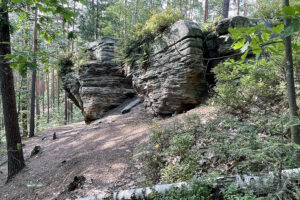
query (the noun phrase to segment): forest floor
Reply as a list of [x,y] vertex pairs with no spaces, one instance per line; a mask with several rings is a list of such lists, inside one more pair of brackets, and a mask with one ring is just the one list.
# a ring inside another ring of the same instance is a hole
[[[154,121],[164,124],[181,118],[186,114],[181,114],[164,120],[160,119],[154,118],[146,114],[143,105],[141,104],[132,109],[131,112],[122,115],[120,111],[127,105],[129,101],[108,113],[105,117],[88,125],[83,122],[76,123],[58,127],[39,132],[32,138],[23,138],[26,167],[17,175],[10,182],[6,183],[7,171],[7,164],[0,165],[0,200],[30,200],[41,199],[50,200],[83,197],[95,195],[102,191],[113,191],[134,188],[143,181],[144,177],[140,168],[140,164],[132,160],[134,149],[141,144],[147,142],[150,131],[149,128]],[[216,115],[218,109],[208,106],[201,106],[187,112],[187,114],[198,114],[210,117]],[[86,179],[81,188],[71,192],[67,190],[68,185],[73,181],[75,176],[84,176]],[[41,152],[34,156],[30,157],[31,152],[35,146],[41,146]],[[6,157],[0,154],[0,164]],[[57,139],[53,140],[53,135],[55,131]]]

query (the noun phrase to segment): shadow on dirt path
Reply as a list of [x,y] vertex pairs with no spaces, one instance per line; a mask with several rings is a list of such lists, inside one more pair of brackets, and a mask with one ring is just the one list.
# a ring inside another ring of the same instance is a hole
[[[26,162],[26,167],[9,183],[5,184],[7,173],[7,165],[0,166],[0,200],[7,200],[56,199],[61,199],[95,195],[100,191],[119,189],[127,189],[135,187],[141,176],[137,167],[132,160],[133,151],[137,145],[147,141],[149,117],[145,114],[145,110],[141,104],[136,107],[129,113],[122,115],[120,111],[127,103],[111,111],[107,116],[88,125],[83,122],[53,128],[39,133],[33,138],[24,138],[23,143],[25,144],[24,151]],[[81,189],[70,192],[64,192],[69,184],[75,176],[85,175],[86,180]],[[41,146],[41,152],[35,156],[30,158],[31,150],[37,145]],[[57,139],[53,141],[53,133],[56,133]],[[32,187],[27,187],[30,183]]]

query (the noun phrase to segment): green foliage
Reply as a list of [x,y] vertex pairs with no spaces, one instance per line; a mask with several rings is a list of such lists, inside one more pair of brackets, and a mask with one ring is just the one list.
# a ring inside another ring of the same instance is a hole
[[154,12],[150,19],[147,21],[145,25],[141,24],[137,24],[136,27],[136,33],[138,37],[147,38],[152,38],[161,33],[168,27],[175,22],[181,19],[183,19],[183,17],[179,11],[177,10],[172,10],[169,6],[166,10],[160,13],[156,13]]
[[238,187],[234,185],[231,185],[227,187],[222,189],[222,193],[225,199],[228,200],[253,200],[257,199],[255,195],[254,195],[252,191],[242,188],[238,188]]
[[215,101],[227,109],[234,111],[249,111],[254,106],[263,109],[270,104],[278,103],[282,98],[283,91],[282,86],[282,75],[280,72],[280,68],[274,60],[262,59],[255,61],[248,60],[247,62],[235,61],[231,59],[220,64],[213,69],[217,82],[217,83],[214,89],[217,94],[212,101]]
[[120,41],[118,50],[119,50],[121,57],[125,58],[125,62],[128,66],[132,66],[134,62],[138,62],[139,66],[146,64],[148,59],[148,55],[151,50],[151,48],[149,44],[157,35],[161,34],[164,30],[177,21],[184,18],[179,11],[171,9],[169,6],[166,10],[160,13],[154,13],[150,19],[143,25],[143,24],[138,23],[132,31],[125,37]]
[[189,183],[189,186],[184,186],[180,188],[175,187],[167,191],[163,194],[156,194],[153,199],[156,200],[181,200],[183,199],[188,200],[192,200],[211,199],[211,195],[212,189],[211,190],[212,184],[212,183],[208,181],[203,181],[199,182],[198,180],[194,179]]
[[139,153],[135,154],[135,158],[144,163],[144,173],[147,178],[148,184],[159,183],[171,183],[185,181],[189,180],[196,176],[212,175],[217,176],[249,172],[263,172],[276,170],[280,162],[284,168],[294,168],[299,165],[293,152],[300,147],[290,143],[288,138],[283,135],[285,131],[284,125],[289,121],[288,116],[283,116],[272,114],[265,114],[262,112],[257,112],[253,115],[247,116],[247,120],[237,116],[227,114],[211,120],[205,124],[201,123],[201,119],[197,116],[187,116],[183,122],[177,122],[164,127],[154,126],[151,137],[151,142],[147,145],[143,147],[139,147]]
[[254,12],[254,17],[259,18],[271,19],[275,19],[278,18],[279,14],[281,11],[281,0],[271,0],[273,1],[267,0],[258,0],[256,1],[257,9],[255,13]]

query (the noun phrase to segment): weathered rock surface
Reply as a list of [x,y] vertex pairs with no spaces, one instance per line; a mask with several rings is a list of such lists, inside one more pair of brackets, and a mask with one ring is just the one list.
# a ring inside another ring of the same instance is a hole
[[[272,28],[272,21],[267,19],[253,19],[240,16],[236,16],[231,18],[225,19],[219,21],[216,26],[216,30],[211,32],[204,32],[203,45],[204,51],[203,49],[205,59],[204,62],[205,66],[207,66],[206,79],[208,83],[213,85],[215,84],[214,75],[211,71],[213,68],[221,62],[229,58],[239,59],[241,55],[239,51],[232,48],[233,41],[230,37],[228,30],[230,28],[252,27],[260,24],[264,24],[268,28]],[[253,56],[250,51],[248,55],[249,57]]]
[[144,104],[148,112],[158,115],[169,115],[178,112],[182,112],[200,103],[205,95],[207,88],[205,77],[206,68],[203,64],[202,58],[203,54],[202,39],[203,35],[199,26],[195,23],[182,20],[177,22],[163,32],[161,36],[155,38],[154,42],[150,44],[152,49],[149,54],[149,63],[146,65],[141,65],[135,64],[132,69],[132,77],[133,85],[137,92],[140,98],[144,100]]
[[229,35],[228,29],[251,26],[255,26],[261,23],[271,28],[273,23],[269,20],[257,19],[251,19],[239,16],[232,18],[221,20],[216,26],[214,31],[207,31],[203,32],[198,24],[190,21],[181,20],[175,23],[165,30],[158,36],[146,44],[148,47],[140,52],[132,50],[130,56],[134,61],[131,66],[125,70],[127,74],[128,79],[124,78],[119,68],[119,64],[114,61],[114,47],[117,40],[110,38],[103,38],[87,45],[87,51],[89,55],[89,60],[81,65],[74,71],[73,63],[68,59],[62,60],[62,64],[61,75],[64,88],[72,100],[82,111],[87,122],[97,119],[102,117],[105,112],[121,104],[126,98],[131,97],[135,93],[131,86],[133,86],[139,97],[143,101],[147,111],[156,115],[169,115],[176,113],[183,112],[201,103],[206,97],[209,86],[215,84],[214,74],[210,70],[221,62],[228,58],[238,59],[242,55],[231,47],[233,42]]
[[131,81],[123,75],[117,62],[113,60],[115,58],[114,53],[114,46],[117,40],[110,38],[102,38],[98,41],[88,44],[87,52],[90,54],[90,60],[80,65],[76,71],[73,70],[73,63],[69,60],[62,63],[61,76],[64,88],[68,93],[69,98],[81,109],[86,121],[89,122],[101,118],[107,111],[120,105],[126,99],[133,96],[135,92],[132,88]]

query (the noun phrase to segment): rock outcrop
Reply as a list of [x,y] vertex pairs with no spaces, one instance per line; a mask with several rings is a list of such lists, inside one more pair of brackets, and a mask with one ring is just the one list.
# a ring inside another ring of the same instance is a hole
[[182,20],[177,22],[163,32],[161,36],[155,38],[153,42],[149,45],[151,50],[148,56],[148,63],[141,65],[136,63],[134,64],[131,72],[133,85],[141,99],[143,99],[147,111],[156,115],[169,115],[178,112],[182,112],[199,104],[202,100],[207,90],[207,86],[205,78],[206,68],[203,63],[203,50],[202,41],[203,35],[201,30],[197,24],[189,21]]
[[221,20],[216,25],[216,29],[211,31],[202,31],[199,25],[190,21],[180,20],[164,30],[161,34],[150,41],[145,41],[131,50],[128,56],[132,62],[130,67],[125,70],[128,78],[124,78],[120,70],[119,64],[114,59],[114,47],[117,40],[110,38],[103,38],[98,41],[88,44],[86,50],[90,59],[77,67],[79,68],[74,71],[73,62],[69,59],[62,60],[62,64],[61,75],[64,88],[72,100],[82,111],[87,122],[100,118],[107,111],[119,105],[127,98],[132,96],[136,92],[144,104],[148,112],[157,115],[169,115],[176,113],[183,112],[201,103],[207,96],[209,85],[215,85],[214,75],[210,70],[228,57],[238,59],[242,55],[231,47],[233,42],[229,35],[228,28],[234,28],[250,26],[254,26],[262,23],[268,27],[272,27],[271,21],[259,19],[251,19],[239,16],[232,18]]
[[[209,84],[213,85],[215,84],[214,75],[211,71],[215,66],[226,59],[230,58],[239,59],[241,55],[239,51],[232,48],[233,41],[230,37],[229,32],[229,28],[233,28],[250,27],[256,26],[260,24],[264,24],[268,28],[272,28],[272,21],[267,19],[253,19],[241,16],[237,16],[221,20],[217,23],[214,31],[208,31],[204,32],[204,36],[203,43],[204,51],[203,49],[205,59],[204,62],[207,68],[206,75],[206,79]],[[251,53],[249,53],[248,56],[251,57]]]
[[63,59],[61,65],[61,77],[64,89],[67,91],[69,97],[82,111],[86,122],[88,122],[101,118],[107,111],[120,105],[126,99],[133,96],[135,93],[131,85],[131,79],[125,78],[119,66],[118,62],[114,61],[114,48],[116,41],[115,39],[105,37],[95,42],[88,44],[87,53],[90,59],[79,66],[75,71],[72,61],[69,59]]

